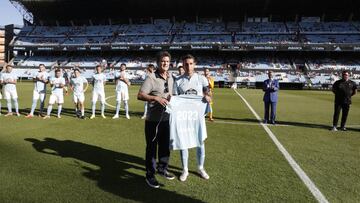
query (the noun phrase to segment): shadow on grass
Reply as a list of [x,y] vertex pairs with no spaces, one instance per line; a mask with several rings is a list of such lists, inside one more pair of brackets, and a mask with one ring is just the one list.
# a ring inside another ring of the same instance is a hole
[[81,162],[79,165],[84,171],[82,175],[87,178],[97,182],[98,187],[105,191],[113,194],[125,199],[144,202],[204,202],[175,192],[162,189],[162,187],[155,189],[150,188],[145,182],[144,177],[129,171],[130,170],[142,170],[145,174],[144,164],[144,160],[138,157],[105,149],[95,146],[69,140],[59,140],[51,138],[46,138],[43,140],[39,140],[32,138],[26,138],[25,140],[32,143],[34,149],[39,152],[63,158],[73,158],[77,162],[81,161],[96,166],[97,169],[91,168],[87,166],[81,166]]

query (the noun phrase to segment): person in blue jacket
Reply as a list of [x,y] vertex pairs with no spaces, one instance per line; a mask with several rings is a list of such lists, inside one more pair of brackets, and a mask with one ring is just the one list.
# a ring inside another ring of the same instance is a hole
[[[268,75],[269,79],[265,80],[263,84],[263,90],[265,93],[263,99],[265,107],[264,122],[266,124],[268,123],[275,124],[276,114],[276,110],[278,98],[279,83],[278,80],[274,79],[273,77],[273,73],[272,71],[268,71]],[[271,113],[269,118],[269,116],[270,109],[271,107]]]

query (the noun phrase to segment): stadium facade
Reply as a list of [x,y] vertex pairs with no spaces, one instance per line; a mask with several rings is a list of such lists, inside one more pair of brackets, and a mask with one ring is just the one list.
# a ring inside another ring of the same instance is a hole
[[236,80],[243,83],[254,83],[264,79],[264,71],[272,69],[287,83],[330,85],[336,79],[338,72],[344,69],[352,70],[356,79],[360,71],[360,61],[356,61],[360,50],[360,2],[355,0],[333,1],[320,0],[316,1],[305,0],[301,1],[266,0],[220,0],[211,1],[197,0],[153,1],[135,0],[130,1],[110,0],[97,1],[73,0],[10,0],[23,13],[26,24],[9,45],[17,53],[11,62],[22,68],[31,68],[42,62],[49,66],[72,67],[76,65],[86,68],[91,68],[97,63],[106,61],[109,66],[116,67],[123,62],[133,69],[142,69],[149,63],[154,63],[154,53],[160,50],[169,50],[176,56],[173,62],[174,68],[179,64],[178,56],[189,52],[199,57],[200,66],[210,67],[217,73],[230,68],[231,72],[237,71]]

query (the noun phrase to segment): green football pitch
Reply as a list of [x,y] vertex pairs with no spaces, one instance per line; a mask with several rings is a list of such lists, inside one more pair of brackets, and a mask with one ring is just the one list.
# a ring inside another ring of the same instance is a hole
[[[66,96],[62,118],[51,117],[48,121],[37,117],[28,120],[23,116],[30,111],[33,84],[24,82],[17,85],[19,101],[22,117],[4,117],[6,104],[2,99],[2,115],[0,119],[0,202],[7,202],[317,202],[316,198],[293,169],[249,108],[233,89],[215,89],[214,110],[215,122],[207,122],[208,136],[206,143],[206,158],[205,167],[210,176],[209,180],[202,180],[196,173],[195,149],[190,150],[189,165],[191,172],[187,182],[181,182],[177,179],[172,181],[159,177],[160,189],[149,188],[144,181],[145,168],[144,163],[145,146],[144,131],[144,121],[140,119],[144,104],[135,97],[140,86],[131,86],[130,91],[130,120],[125,119],[123,113],[119,120],[113,120],[114,109],[110,106],[115,104],[114,85],[106,85],[107,102],[106,119],[100,118],[81,120],[75,118],[71,96]],[[327,200],[331,202],[360,202],[360,95],[354,96],[348,119],[348,132],[330,132],[333,110],[333,93],[326,91],[292,91],[280,90],[277,117],[278,125],[267,126]],[[238,93],[244,97],[258,115],[263,116],[262,90],[237,89]],[[172,151],[169,170],[177,176],[182,172],[179,151]],[[90,90],[86,95],[86,114],[90,117]],[[53,114],[58,110],[54,105]]]

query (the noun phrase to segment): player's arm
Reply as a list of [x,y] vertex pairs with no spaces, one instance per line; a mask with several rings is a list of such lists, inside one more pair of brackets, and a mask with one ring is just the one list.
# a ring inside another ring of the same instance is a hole
[[167,99],[157,96],[150,95],[140,90],[137,96],[138,101],[139,100],[151,102],[157,102],[163,106],[165,106],[170,102]]
[[120,79],[125,82],[128,86],[130,86],[130,82],[128,78],[124,77]]
[[335,95],[336,93],[338,87],[336,86],[338,86],[338,82],[335,82],[332,87],[332,91]]
[[50,81],[49,80],[48,77],[44,77],[44,75],[41,81],[46,84]]
[[74,86],[72,81],[70,81],[69,85],[72,92],[74,92]]
[[85,93],[87,90],[89,86],[89,84],[87,80],[85,80],[86,82],[85,83],[86,85],[83,91]]
[[352,96],[354,96],[357,92],[357,86],[355,82],[354,82]]
[[168,104],[168,100],[158,96],[150,95],[150,91],[151,92],[153,88],[151,82],[149,78],[147,78],[140,89],[138,93],[137,98],[138,100],[152,102],[156,102],[162,105],[162,106],[166,106]]
[[8,84],[16,84],[17,83],[17,79],[16,78],[14,79],[10,79],[5,83]]

